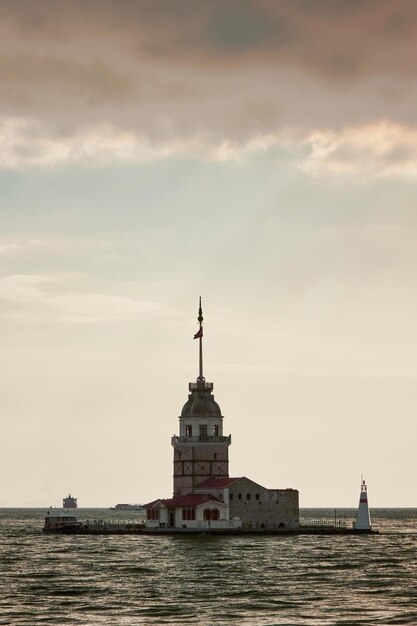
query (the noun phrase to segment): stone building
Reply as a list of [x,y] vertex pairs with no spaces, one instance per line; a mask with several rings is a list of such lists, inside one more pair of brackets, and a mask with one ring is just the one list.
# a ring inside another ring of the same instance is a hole
[[297,528],[299,519],[299,504],[298,491],[293,489],[268,489],[245,477],[240,478],[210,479],[200,484],[195,490],[195,494],[205,494],[209,493],[228,505],[230,519],[240,519],[242,528],[248,529],[252,528],[257,529],[267,528],[272,529]]
[[148,527],[195,528],[291,529],[299,526],[299,508],[298,491],[293,489],[268,489],[245,477],[230,478],[228,452],[232,437],[223,433],[223,417],[220,408],[213,395],[213,383],[206,382],[203,372],[203,318],[200,298],[199,315],[199,329],[194,338],[199,340],[199,374],[195,382],[189,383],[189,395],[179,418],[179,435],[172,436],[173,456],[173,498],[156,500],[146,505]]

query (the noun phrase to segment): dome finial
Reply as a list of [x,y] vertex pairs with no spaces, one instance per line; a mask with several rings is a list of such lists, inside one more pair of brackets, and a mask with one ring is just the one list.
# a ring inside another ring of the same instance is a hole
[[198,332],[194,335],[194,339],[199,338],[199,373],[198,380],[204,380],[203,371],[202,345],[203,332],[203,328],[202,324],[203,322],[203,318],[201,302],[201,295],[199,301],[198,320],[199,324],[199,328]]
[[200,324],[200,327],[203,321],[202,309],[201,302],[201,295],[199,298],[199,309],[198,314],[199,312],[198,318],[198,320]]

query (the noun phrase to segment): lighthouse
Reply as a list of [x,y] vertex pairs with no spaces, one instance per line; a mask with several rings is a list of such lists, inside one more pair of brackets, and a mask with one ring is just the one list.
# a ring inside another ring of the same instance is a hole
[[371,522],[368,503],[367,490],[367,486],[364,479],[362,479],[360,497],[355,526],[355,530],[371,530]]
[[209,479],[224,479],[229,477],[228,452],[232,437],[223,435],[223,417],[219,406],[213,397],[213,383],[206,381],[203,372],[203,315],[200,296],[198,315],[199,328],[194,338],[199,340],[199,373],[195,382],[190,382],[188,399],[183,407],[179,420],[179,436],[174,435],[171,441],[174,451],[173,496],[181,496],[193,492],[200,483]]

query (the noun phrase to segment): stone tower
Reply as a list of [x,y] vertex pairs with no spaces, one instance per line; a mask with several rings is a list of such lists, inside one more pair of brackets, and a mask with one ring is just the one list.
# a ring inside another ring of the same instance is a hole
[[199,375],[196,382],[189,382],[189,395],[179,418],[179,436],[173,436],[171,442],[174,449],[174,457],[173,486],[174,496],[178,496],[192,493],[197,486],[204,481],[211,478],[228,478],[228,448],[231,442],[231,436],[223,436],[223,418],[220,407],[215,401],[213,394],[213,383],[206,382],[203,373],[202,343],[203,337],[203,318],[200,298],[198,319],[199,329],[194,338],[199,340]]

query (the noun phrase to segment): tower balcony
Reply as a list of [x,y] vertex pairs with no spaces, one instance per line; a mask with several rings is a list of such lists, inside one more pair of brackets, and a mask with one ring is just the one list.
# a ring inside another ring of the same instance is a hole
[[203,379],[199,380],[196,381],[198,382],[190,382],[189,385],[189,390],[190,392],[198,390],[209,391],[213,391],[213,383],[211,382],[207,382]]
[[201,443],[208,444],[206,443],[213,444],[224,443],[231,444],[231,435],[227,436],[211,436],[207,435],[203,436],[196,436],[182,437],[174,435],[171,439],[171,445],[180,444],[197,444]]

